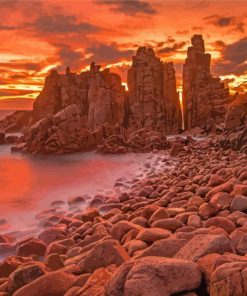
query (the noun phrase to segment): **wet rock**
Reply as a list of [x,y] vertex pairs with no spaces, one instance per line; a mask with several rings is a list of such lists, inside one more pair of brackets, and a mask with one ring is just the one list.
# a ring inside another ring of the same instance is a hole
[[168,230],[174,232],[178,229],[184,226],[184,224],[178,220],[174,218],[168,218],[166,219],[156,220],[156,221],[152,223],[152,227],[160,228]]
[[29,256],[31,255],[44,256],[44,255],[46,251],[46,244],[41,240],[32,238],[32,239],[19,243],[17,250],[17,255],[20,256]]
[[114,264],[118,266],[125,262],[125,261],[129,259],[129,255],[128,254],[122,247],[117,240],[110,239],[106,239],[99,242],[97,244],[79,264],[80,267],[83,272],[92,272],[99,268],[103,267],[107,267],[112,264]]
[[128,245],[128,252],[131,257],[132,255],[133,257],[134,253],[147,248],[148,246],[148,244],[141,240],[131,240],[129,244]]
[[170,237],[170,238],[158,240],[156,241],[150,246],[144,250],[137,253],[136,258],[140,258],[150,256],[167,257],[171,258],[179,251],[182,246],[184,246],[187,241],[187,240],[182,239],[178,239]]
[[125,234],[129,231],[133,229],[139,231],[143,228],[139,225],[132,223],[128,221],[120,221],[114,225],[111,230],[111,233],[112,237],[120,241],[124,234]]
[[230,208],[232,212],[237,211],[243,211],[247,210],[247,197],[242,195],[237,195],[233,198]]
[[28,257],[14,256],[10,256],[0,263],[0,278],[4,277],[8,277],[12,272],[25,263],[29,263],[32,262],[32,258]]
[[171,233],[168,231],[167,230],[155,227],[151,227],[153,228],[145,229],[141,230],[137,236],[136,238],[137,240],[141,240],[148,243],[152,243],[153,242],[162,239],[167,238],[169,237]]
[[222,228],[229,234],[235,230],[236,228],[235,224],[233,222],[226,218],[222,217],[214,217],[209,219],[203,223],[204,227],[209,227],[214,226]]
[[8,282],[8,290],[12,293],[24,286],[30,283],[36,279],[44,275],[45,273],[44,266],[40,263],[31,263],[29,265],[17,268],[15,271],[13,271],[9,277]]
[[105,268],[100,268],[93,272],[93,273],[89,278],[82,288],[77,291],[74,295],[75,296],[87,296],[96,295],[94,296],[106,295],[105,292],[105,287],[106,283],[110,280],[112,274],[115,268],[110,266],[111,267]]
[[149,219],[149,224],[152,225],[152,223],[156,221],[157,220],[169,218],[169,217],[166,210],[163,208],[157,208],[159,209],[155,210]]
[[38,235],[38,239],[42,241],[47,245],[48,245],[58,239],[61,238],[61,234],[63,236],[65,233],[63,228],[59,227],[51,227],[49,228],[44,230]]
[[245,284],[247,275],[246,270],[247,266],[247,262],[230,262],[232,263],[227,263],[220,266],[214,271],[211,277],[210,291],[210,295],[214,296],[233,295],[231,296],[244,295],[247,293],[247,289]]
[[160,257],[145,257],[130,263],[128,262],[123,265],[119,268],[122,272],[121,278],[118,270],[113,275],[109,283],[107,291],[107,295],[117,296],[124,295],[129,296],[131,295],[136,296],[140,294],[144,296],[151,295],[161,295],[159,296],[168,295],[184,291],[192,290],[200,286],[201,279],[201,274],[198,267],[195,263],[189,261]]
[[222,253],[229,252],[234,253],[235,251],[229,239],[228,239],[223,235],[207,235],[199,234],[195,236],[182,247],[177,253],[174,258],[182,259],[186,260],[195,261],[195,262],[200,258],[208,254],[213,253],[224,254]]
[[70,287],[72,287],[74,281],[76,277],[69,271],[63,270],[61,268],[61,270],[50,272],[42,276],[21,288],[13,294],[15,295],[13,296],[38,296],[36,295],[43,296],[61,296],[65,294]]
[[190,226],[192,226],[196,228],[200,228],[202,226],[202,222],[200,216],[196,215],[190,215],[187,221],[187,225]]
[[60,255],[58,254],[53,254],[55,253],[51,254],[46,257],[44,262],[47,267],[53,271],[57,270],[64,267],[64,263]]

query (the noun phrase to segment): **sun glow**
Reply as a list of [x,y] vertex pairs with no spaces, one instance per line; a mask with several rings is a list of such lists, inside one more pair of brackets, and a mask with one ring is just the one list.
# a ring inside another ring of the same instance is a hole
[[0,89],[9,90],[21,90],[36,91],[40,91],[42,90],[42,86],[36,85],[19,84],[10,84],[8,85],[0,85]]
[[185,127],[184,122],[184,111],[183,100],[182,85],[181,85],[177,88],[178,92],[179,100],[181,110],[182,122],[182,129],[184,130]]
[[233,94],[239,91],[239,87],[243,86],[244,91],[246,91],[247,87],[247,71],[245,74],[238,76],[234,74],[227,75],[221,76],[219,77],[226,83],[229,88],[231,94]]
[[126,82],[122,82],[122,86],[124,87],[127,92],[128,90],[128,84]]
[[0,100],[11,99],[22,99],[20,98],[26,99],[24,98],[29,99],[36,99],[36,98],[39,94],[39,92],[35,92],[33,93],[22,95],[16,95],[6,96],[2,96],[1,95]]

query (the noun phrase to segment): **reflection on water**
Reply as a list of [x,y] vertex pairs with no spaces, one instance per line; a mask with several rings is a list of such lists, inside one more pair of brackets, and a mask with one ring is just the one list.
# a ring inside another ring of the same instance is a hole
[[30,215],[32,216],[40,210],[48,207],[52,200],[66,199],[71,196],[86,194],[93,194],[103,189],[112,189],[116,179],[123,176],[133,177],[137,173],[138,169],[144,165],[145,161],[150,155],[146,154],[110,155],[100,155],[92,152],[61,156],[43,156],[43,157],[18,154],[10,154],[10,146],[0,146],[0,218],[5,218],[9,221],[21,223]]

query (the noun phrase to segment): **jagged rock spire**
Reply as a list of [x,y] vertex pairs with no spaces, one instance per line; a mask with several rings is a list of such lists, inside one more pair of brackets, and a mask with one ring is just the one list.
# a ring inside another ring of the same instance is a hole
[[132,66],[128,71],[128,78],[127,76],[129,92],[128,100],[129,114],[129,126],[133,129],[141,128],[144,127],[150,129],[163,131],[167,133],[171,133],[181,127],[181,120],[179,102],[176,89],[175,71],[172,63],[164,63],[157,57],[156,57],[153,49],[144,47],[139,47],[136,54],[133,58]]
[[210,67],[211,59],[211,55],[205,52],[205,47],[202,35],[194,35],[191,40],[192,46],[189,47],[187,51],[187,57],[183,69],[183,100],[185,119],[185,128],[190,129],[199,126],[207,129],[211,129],[214,123],[223,123],[229,97],[229,90],[224,88],[224,85],[219,78],[214,78],[211,73]]

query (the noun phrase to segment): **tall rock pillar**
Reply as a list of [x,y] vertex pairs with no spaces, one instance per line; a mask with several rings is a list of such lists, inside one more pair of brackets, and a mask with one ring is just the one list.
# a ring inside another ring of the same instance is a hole
[[135,129],[146,128],[152,130],[162,131],[166,133],[171,133],[181,125],[180,107],[176,89],[176,85],[175,72],[172,63],[164,63],[156,56],[152,48],[140,47],[133,59],[132,65],[128,72],[128,76],[127,78],[129,91],[128,94],[128,118],[129,128],[135,130]]
[[210,130],[214,124],[223,123],[226,112],[229,98],[229,90],[224,88],[224,83],[221,82],[219,78],[214,78],[211,73],[210,67],[211,59],[211,55],[206,53],[205,52],[204,39],[203,41],[202,35],[194,35],[191,40],[192,46],[189,47],[187,51],[187,57],[183,69],[183,99],[185,123],[185,128],[190,129],[198,126]]

